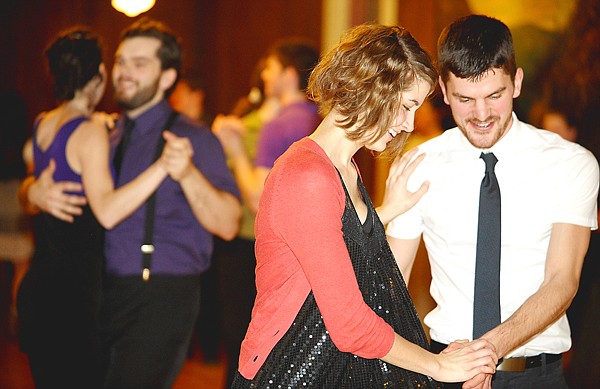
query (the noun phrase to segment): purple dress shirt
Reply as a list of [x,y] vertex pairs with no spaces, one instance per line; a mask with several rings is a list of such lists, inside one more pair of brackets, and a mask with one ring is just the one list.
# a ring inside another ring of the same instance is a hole
[[[154,251],[151,271],[153,275],[197,275],[209,268],[213,245],[213,237],[197,221],[179,183],[167,177],[157,189],[154,231]],[[229,192],[239,198],[239,192],[232,175],[227,166],[223,150],[217,138],[206,128],[180,114],[170,130],[178,136],[189,138],[194,150],[193,163],[216,188]],[[140,248],[144,236],[145,204],[106,234],[105,252],[106,258],[106,270],[109,276],[121,276],[142,275],[142,255]],[[172,110],[164,100],[136,118],[129,145],[124,155],[117,188],[135,178],[151,164],[158,140],[162,133],[165,122]]]
[[291,104],[282,108],[278,115],[264,125],[258,144],[255,165],[259,167],[272,168],[276,159],[280,156],[295,142],[312,133],[317,127],[321,121],[316,104],[310,100]]

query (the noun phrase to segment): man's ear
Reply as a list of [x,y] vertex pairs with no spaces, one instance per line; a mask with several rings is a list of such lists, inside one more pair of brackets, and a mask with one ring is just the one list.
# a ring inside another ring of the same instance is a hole
[[168,68],[170,69],[163,70],[160,77],[159,84],[162,90],[165,91],[169,89],[175,82],[177,78],[177,71],[173,68]]
[[447,97],[446,86],[443,81],[440,75],[438,78],[438,82],[441,90],[444,97],[444,102],[448,105],[449,105],[449,101]]
[[104,63],[100,63],[99,68],[99,73],[104,81],[105,80],[107,79],[107,72],[106,67]]
[[514,81],[514,87],[513,98],[517,98],[520,94],[524,76],[524,73],[522,68],[517,68]]

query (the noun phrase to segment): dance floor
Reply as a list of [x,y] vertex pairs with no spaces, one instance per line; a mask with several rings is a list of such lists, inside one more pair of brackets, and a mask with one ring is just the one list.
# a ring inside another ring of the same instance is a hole
[[[15,335],[15,330],[11,322],[11,315],[9,307],[10,299],[10,276],[7,263],[0,261],[0,379],[0,389],[35,389],[30,373],[26,356],[19,350]],[[206,363],[198,347],[193,347],[189,357],[172,389],[219,389],[224,387],[225,375],[225,369],[224,356],[221,357],[219,362],[211,363]]]

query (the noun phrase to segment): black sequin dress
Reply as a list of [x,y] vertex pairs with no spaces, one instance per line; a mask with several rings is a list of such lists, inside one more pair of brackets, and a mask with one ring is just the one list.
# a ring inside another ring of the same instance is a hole
[[[312,292],[308,296],[291,327],[274,348],[252,381],[246,380],[238,373],[232,387],[236,389],[257,388],[263,389],[296,388],[346,388],[351,389],[386,388],[441,388],[442,384],[435,382],[432,378],[391,365],[378,359],[367,359],[339,351],[330,338]],[[346,200],[345,210],[342,219],[344,237],[364,300],[375,312],[394,328],[395,332],[412,342],[428,350],[428,342],[404,281],[387,242],[384,228],[362,183],[359,179],[358,185],[368,209],[366,221],[362,224],[355,210],[345,186]]]

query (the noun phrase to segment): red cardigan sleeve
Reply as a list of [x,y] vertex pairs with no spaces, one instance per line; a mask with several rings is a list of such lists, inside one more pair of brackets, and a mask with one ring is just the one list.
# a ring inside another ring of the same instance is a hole
[[354,270],[343,237],[341,221],[345,205],[345,196],[338,173],[323,152],[301,160],[283,168],[285,174],[279,174],[273,187],[277,193],[273,196],[268,217],[274,228],[298,261],[314,295],[332,340],[339,349],[366,358],[380,358],[387,354],[393,345],[394,337],[393,329],[366,304],[359,289]]

